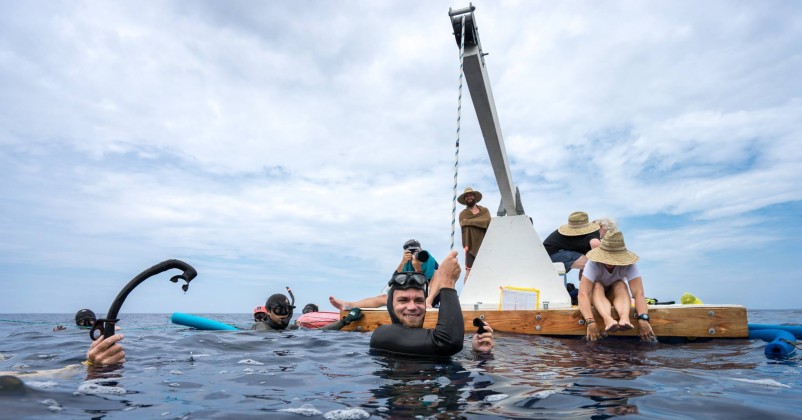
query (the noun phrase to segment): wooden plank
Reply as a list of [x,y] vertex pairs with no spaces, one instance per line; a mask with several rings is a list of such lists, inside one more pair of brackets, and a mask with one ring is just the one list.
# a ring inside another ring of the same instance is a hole
[[[657,305],[649,307],[650,322],[657,337],[699,337],[722,338],[748,338],[747,316],[745,307],[736,305]],[[481,316],[492,326],[495,331],[535,335],[557,335],[584,336],[586,332],[584,321],[577,308],[565,309],[536,310],[526,311],[503,311],[495,310],[463,311],[463,315],[466,332],[474,332],[473,319]],[[363,317],[342,329],[346,331],[374,331],[378,326],[392,322],[385,308],[373,310],[363,310]],[[428,310],[423,327],[432,328],[436,325],[438,311]],[[633,330],[611,333],[612,336],[637,336],[637,323],[635,319],[631,317],[631,323],[636,326]],[[594,317],[603,328],[601,317],[594,310]],[[342,311],[341,315],[345,316],[348,311]]]

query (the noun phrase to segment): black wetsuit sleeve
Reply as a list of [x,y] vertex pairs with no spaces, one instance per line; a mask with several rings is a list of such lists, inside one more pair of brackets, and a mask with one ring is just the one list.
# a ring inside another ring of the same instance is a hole
[[340,330],[347,324],[344,318],[326,325],[319,328],[319,329],[324,330]]
[[400,354],[426,356],[451,356],[462,350],[464,337],[464,323],[462,313],[457,294],[455,289],[443,288],[440,292],[441,299],[437,324],[434,329],[416,328],[407,328],[400,324],[383,325],[377,328],[372,335],[370,344],[371,348]]

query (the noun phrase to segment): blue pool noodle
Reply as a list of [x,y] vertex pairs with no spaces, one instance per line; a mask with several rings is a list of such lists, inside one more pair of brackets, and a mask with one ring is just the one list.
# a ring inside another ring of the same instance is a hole
[[782,330],[787,331],[794,335],[797,338],[802,338],[802,325],[787,325],[765,324],[754,324],[750,323],[748,326],[749,331],[770,329],[775,330]]
[[[759,324],[754,324],[760,326],[753,329],[753,324],[749,324],[749,338],[754,339],[761,339],[768,342],[764,350],[765,355],[771,357],[788,357],[794,354],[796,349],[792,343],[795,343],[796,339],[795,335],[791,331],[798,327],[802,332],[802,327],[786,326]],[[776,329],[772,329],[767,327],[779,327]]]
[[238,328],[221,322],[198,316],[175,312],[171,317],[171,321],[175,324],[191,327],[202,330],[238,330]]

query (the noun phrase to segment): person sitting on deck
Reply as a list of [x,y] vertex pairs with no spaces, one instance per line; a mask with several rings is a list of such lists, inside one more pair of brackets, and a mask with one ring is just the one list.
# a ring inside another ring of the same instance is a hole
[[579,278],[581,279],[583,269],[587,261],[586,253],[592,249],[591,245],[591,241],[596,240],[600,240],[600,225],[590,222],[586,212],[577,211],[570,214],[568,220],[568,224],[562,225],[547,237],[543,242],[544,247],[548,254],[552,262],[556,262],[563,263],[567,274],[572,268],[579,269]]
[[[456,258],[457,252],[453,250],[446,258],[435,276],[439,277],[441,301],[436,328],[423,328],[426,312],[427,280],[421,272],[403,272],[394,274],[388,284],[387,307],[392,323],[388,325],[381,325],[373,332],[370,342],[371,349],[387,351],[400,354],[422,356],[451,356],[462,350],[465,330],[464,322],[458,297],[454,287],[460,275],[461,270]],[[489,352],[493,349],[492,329],[485,323],[486,332],[473,336],[472,349],[477,352]]]
[[[655,336],[649,321],[648,310],[641,275],[636,263],[640,257],[626,249],[623,234],[618,230],[605,235],[601,242],[600,246],[587,253],[588,260],[580,284],[578,298],[579,309],[587,325],[586,339],[596,341],[600,336],[612,332],[634,328],[629,319],[631,305],[630,294],[634,297],[639,336],[646,341],[654,340]],[[600,334],[599,328],[593,316],[591,302],[603,320],[605,327],[604,334]],[[611,312],[611,302],[619,317],[618,321],[613,318]]]
[[592,249],[598,247],[600,244],[600,240],[603,239],[606,234],[610,232],[617,231],[618,227],[617,222],[613,219],[609,217],[597,219],[592,222],[600,226],[599,233],[600,239],[591,239],[590,244]]
[[[439,265],[429,252],[421,248],[420,242],[414,239],[409,239],[403,246],[403,251],[402,258],[395,272],[395,273],[414,272],[422,272],[428,281],[432,280]],[[386,305],[387,301],[387,294],[383,293],[379,295],[351,302],[338,299],[333,296],[329,297],[330,304],[340,310],[347,310],[351,308],[377,308]],[[438,286],[436,291],[433,287],[431,299],[427,303],[427,307],[432,307],[432,305],[437,303],[435,296],[440,287]]]

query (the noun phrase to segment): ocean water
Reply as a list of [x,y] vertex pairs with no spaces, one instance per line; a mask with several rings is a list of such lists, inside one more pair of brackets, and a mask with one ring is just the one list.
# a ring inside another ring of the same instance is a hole
[[[448,360],[420,360],[370,353],[368,333],[309,330],[285,332],[206,332],[170,324],[169,314],[121,314],[127,362],[117,369],[90,369],[80,364],[90,343],[88,331],[72,326],[72,314],[0,314],[0,372],[17,376],[24,384],[16,386],[8,377],[0,384],[0,418],[318,418],[341,419],[376,418],[601,418],[628,415],[643,418],[802,418],[802,357],[799,353],[782,360],[766,358],[762,340],[733,339],[647,344],[631,338],[609,338],[592,344],[579,338],[558,338],[497,333],[495,350],[491,356],[476,356],[469,349]],[[749,323],[802,324],[802,310],[749,310]],[[249,326],[250,314],[197,314],[236,325]],[[63,331],[51,331],[58,323],[69,327]]]

